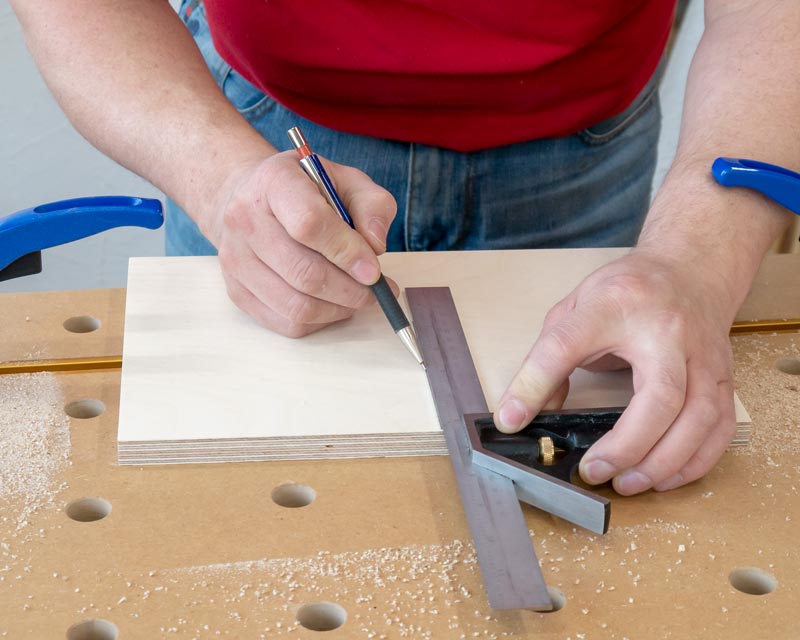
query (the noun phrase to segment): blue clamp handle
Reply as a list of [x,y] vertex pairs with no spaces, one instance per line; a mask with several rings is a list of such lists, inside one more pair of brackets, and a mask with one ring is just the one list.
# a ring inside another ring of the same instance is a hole
[[718,183],[727,187],[743,187],[758,191],[796,214],[800,215],[800,174],[794,172],[785,168],[754,160],[725,158],[717,158],[712,165],[712,174]]
[[160,228],[164,221],[161,202],[157,200],[123,196],[101,196],[72,199],[46,204],[16,212],[0,219],[0,270],[27,254],[87,237],[109,229],[124,226],[135,226],[152,229]]

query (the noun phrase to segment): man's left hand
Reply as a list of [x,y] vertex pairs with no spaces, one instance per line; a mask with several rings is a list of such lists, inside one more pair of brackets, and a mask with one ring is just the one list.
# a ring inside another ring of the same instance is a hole
[[581,477],[592,485],[612,480],[618,493],[628,496],[651,488],[668,491],[704,476],[719,459],[735,433],[736,423],[733,397],[732,358],[728,334],[736,310],[722,286],[716,286],[713,268],[704,274],[702,265],[678,263],[636,248],[632,253],[595,271],[548,313],[541,333],[500,402],[494,417],[499,429],[513,433],[527,424],[541,409],[564,402],[568,377],[576,367],[599,371],[630,365],[633,372],[634,396],[614,429],[602,437],[585,455],[580,466]]

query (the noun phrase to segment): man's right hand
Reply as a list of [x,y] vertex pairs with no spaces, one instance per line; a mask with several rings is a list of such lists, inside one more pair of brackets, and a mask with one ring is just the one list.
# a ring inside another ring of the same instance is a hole
[[323,161],[358,231],[354,231],[339,217],[300,166],[295,151],[287,151],[246,166],[230,175],[220,192],[210,220],[203,221],[203,231],[217,248],[229,296],[235,304],[267,328],[290,337],[302,337],[334,322],[348,318],[359,308],[371,303],[374,298],[368,286],[376,282],[381,274],[377,256],[385,251],[387,233],[397,209],[393,196],[358,169]]
[[228,292],[235,303],[266,327],[289,336],[301,336],[348,316],[374,298],[367,286],[379,278],[377,255],[384,251],[387,231],[397,209],[393,197],[358,170],[331,163],[325,165],[356,225],[358,233],[342,222],[300,167],[296,152],[279,153],[239,114],[219,89],[189,32],[169,3],[132,0],[51,0],[45,13],[34,0],[12,0],[30,49],[49,86],[76,128],[95,146],[169,195],[198,225],[219,252]]

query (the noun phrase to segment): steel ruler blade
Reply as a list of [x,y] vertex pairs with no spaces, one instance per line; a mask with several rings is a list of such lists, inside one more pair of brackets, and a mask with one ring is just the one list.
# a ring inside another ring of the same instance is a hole
[[527,609],[547,611],[552,609],[552,603],[535,554],[512,480],[485,468],[472,464],[463,415],[469,413],[486,413],[488,409],[449,287],[430,288],[408,288],[406,292],[419,344],[426,362],[428,379],[439,419],[445,438],[472,536],[489,601],[492,609]]

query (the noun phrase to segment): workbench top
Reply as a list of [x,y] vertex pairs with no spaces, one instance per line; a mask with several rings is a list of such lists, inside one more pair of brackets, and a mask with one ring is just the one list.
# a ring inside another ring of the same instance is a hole
[[[544,638],[548,639],[641,638],[796,638],[800,633],[796,612],[800,583],[796,519],[800,517],[800,335],[788,334],[733,337],[737,389],[754,422],[751,444],[728,454],[707,478],[676,491],[621,498],[606,488],[600,491],[613,500],[611,528],[606,536],[593,535],[526,506],[523,510],[547,581],[564,606],[553,614],[490,611],[449,462],[446,457],[132,467],[116,465],[116,434],[120,372],[115,370],[0,375],[0,637],[98,639],[123,638]],[[120,355],[124,290],[0,295],[0,316],[7,336],[0,348],[0,362],[39,361]],[[793,280],[798,261],[779,260],[760,280],[743,309],[744,319],[800,317]]]

